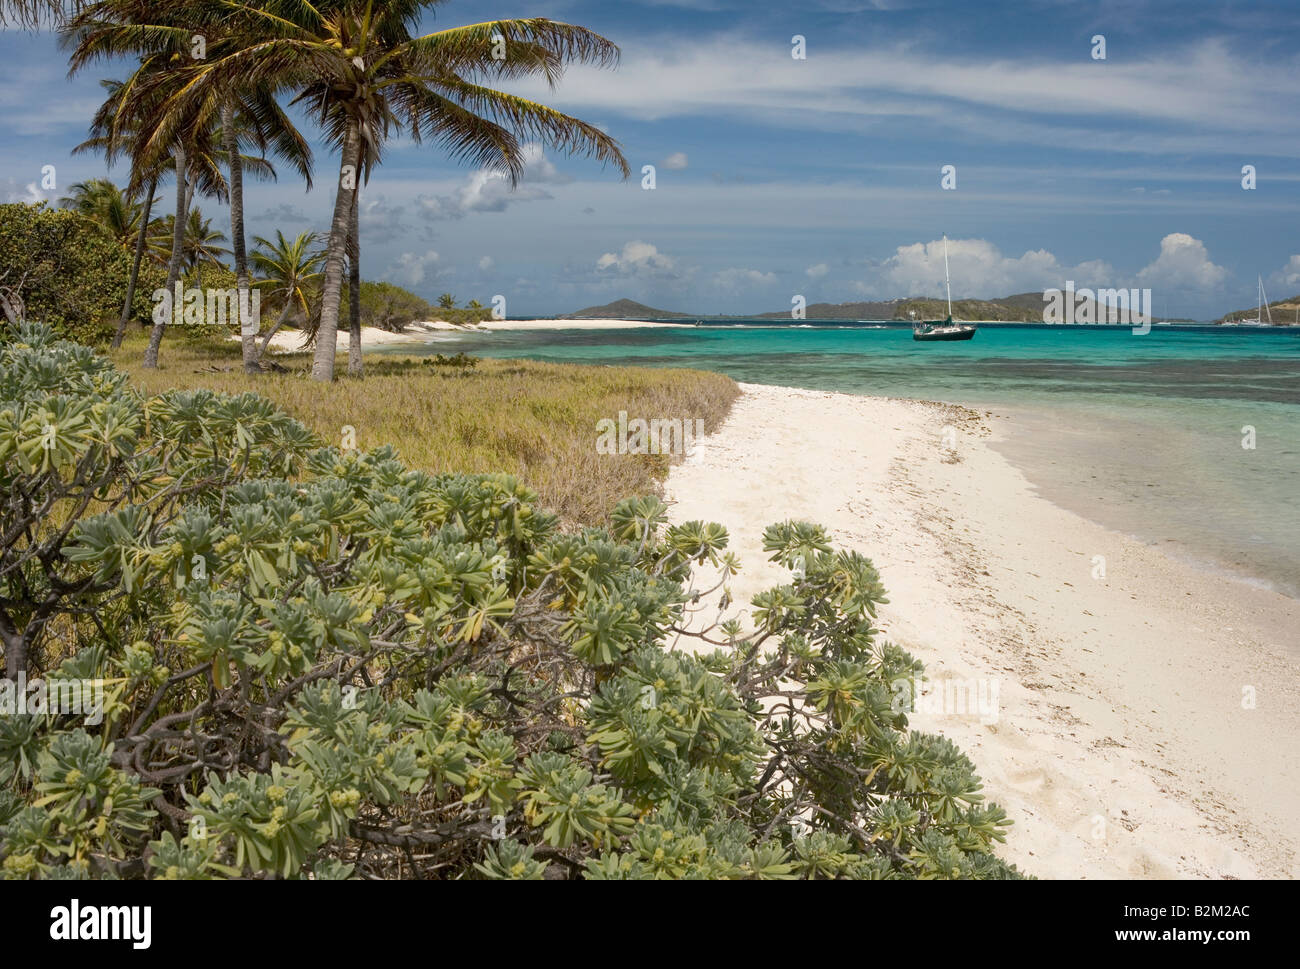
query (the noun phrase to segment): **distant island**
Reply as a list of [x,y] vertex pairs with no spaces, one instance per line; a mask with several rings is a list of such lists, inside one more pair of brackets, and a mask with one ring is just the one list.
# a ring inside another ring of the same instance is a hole
[[1300,324],[1300,294],[1289,298],[1269,303],[1261,313],[1257,306],[1231,312],[1214,322],[1221,325],[1237,323],[1244,319],[1254,319],[1260,315],[1267,326],[1271,315],[1273,325],[1293,325]]
[[590,307],[557,318],[562,319],[686,319],[688,314],[679,313],[657,309],[629,299],[620,299],[608,304]]
[[[809,304],[804,311],[806,320],[910,320],[941,319],[947,316],[947,303],[941,299],[925,297],[908,297],[882,301]],[[1043,321],[1044,301],[1042,292],[1028,292],[990,300],[968,299],[953,300],[953,318],[981,322],[1018,322],[1037,323]],[[692,314],[659,309],[628,299],[620,299],[607,304],[582,309],[559,319],[710,320],[749,319],[791,319],[790,310],[747,315]],[[1195,322],[1187,319],[1153,317],[1157,322]],[[1102,319],[1099,304],[1093,301],[1093,319]]]

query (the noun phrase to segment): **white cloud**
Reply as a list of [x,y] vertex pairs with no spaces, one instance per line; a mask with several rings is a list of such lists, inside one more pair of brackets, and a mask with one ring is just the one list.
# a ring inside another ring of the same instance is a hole
[[675,260],[665,254],[659,252],[656,246],[638,240],[626,243],[619,254],[608,252],[603,254],[596,262],[596,269],[603,273],[611,272],[626,276],[674,277],[678,275]]
[[1215,289],[1225,281],[1228,275],[1227,270],[1210,261],[1207,250],[1203,242],[1185,233],[1170,233],[1161,240],[1161,251],[1156,260],[1138,272],[1138,280],[1148,287],[1187,289],[1202,291]]
[[506,173],[495,169],[480,169],[470,174],[464,183],[451,194],[442,196],[418,195],[415,200],[418,212],[431,220],[461,219],[472,212],[502,212],[513,202],[551,199],[553,195],[539,186],[567,184],[572,179],[563,175],[545,155],[543,148],[539,143],[530,143],[523,146],[524,168],[517,185],[512,187]]
[[1283,287],[1289,291],[1300,290],[1300,254],[1290,256],[1288,263],[1276,272],[1270,275],[1269,280],[1272,285]]
[[494,264],[494,260],[489,256],[484,256],[479,260],[478,265],[479,269],[485,271],[490,270]]
[[426,277],[435,278],[438,274],[436,266],[440,259],[439,253],[429,250],[422,254],[407,252],[401,254],[394,265],[390,267],[385,276],[389,278],[395,277],[400,281],[413,286],[424,282]]
[[666,157],[660,164],[665,168],[671,170],[685,170],[688,166],[688,157],[686,153],[682,152],[675,152]]
[[[815,63],[792,60],[787,44],[759,42],[732,34],[719,34],[693,43],[645,44],[627,50],[616,73],[579,65],[567,72],[561,97],[566,111],[606,111],[646,121],[685,116],[757,118],[775,126],[845,127],[860,122],[911,117],[962,129],[972,136],[1041,144],[1047,133],[1069,149],[1151,151],[1155,142],[1167,147],[1212,146],[1207,129],[1221,142],[1226,131],[1277,135],[1276,106],[1294,97],[1296,66],[1285,59],[1257,64],[1252,72],[1241,71],[1242,53],[1218,38],[1171,49],[1152,49],[1147,56],[1108,61],[1102,68],[1087,58],[1070,63],[1052,57],[991,59],[980,55],[961,56],[912,43],[818,48]],[[1098,131],[1097,118],[1149,121],[1172,126],[1156,135],[1146,132],[1127,141]],[[1269,145],[1273,156],[1290,152],[1300,141],[1289,133],[1284,144]],[[521,94],[543,96],[545,82],[527,82]]]
[[[948,260],[954,295],[960,298],[992,298],[1062,286],[1071,278],[1080,286],[1105,284],[1115,275],[1110,266],[1101,261],[1086,262],[1072,267],[1063,265],[1055,255],[1046,250],[1031,250],[1018,257],[1006,256],[992,243],[983,239],[951,239],[947,241]],[[880,298],[944,294],[944,244],[941,239],[928,242],[901,246],[855,288],[863,294]]]
[[45,195],[39,189],[35,181],[27,183],[20,192],[14,179],[10,178],[7,182],[6,203],[17,203],[34,204],[47,200]]
[[806,275],[810,278],[816,279],[825,276],[829,271],[829,266],[823,262],[818,264],[809,266],[806,270]]
[[765,273],[755,269],[733,268],[728,268],[714,274],[713,279],[716,285],[730,289],[738,289],[743,287],[761,285],[769,285],[777,281],[777,276],[773,273]]
[[363,245],[367,243],[368,230],[379,229],[388,234],[399,231],[405,231],[407,227],[402,218],[408,207],[400,203],[393,204],[388,201],[387,197],[381,194],[369,195],[363,191],[359,198],[358,219]]

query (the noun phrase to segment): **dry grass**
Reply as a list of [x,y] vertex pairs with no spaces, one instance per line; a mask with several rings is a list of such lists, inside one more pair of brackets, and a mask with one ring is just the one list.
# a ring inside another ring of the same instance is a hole
[[[690,370],[562,365],[519,360],[482,360],[474,370],[434,366],[413,355],[367,355],[364,379],[341,377],[329,385],[308,380],[309,356],[302,354],[276,356],[287,372],[248,376],[239,371],[239,346],[180,338],[164,341],[158,371],[141,369],[144,338],[133,338],[111,356],[118,367],[130,373],[134,385],[147,392],[200,387],[233,393],[251,390],[267,396],[330,443],[340,444],[344,426],[355,427],[357,447],[364,449],[392,443],[409,465],[435,472],[506,471],[517,475],[540,493],[543,503],[573,522],[603,522],[614,503],[622,497],[659,492],[671,458],[661,455],[605,455],[596,453],[596,421],[627,411],[630,417],[703,420],[707,434],[717,429],[740,391],[732,380],[719,374]],[[337,374],[347,370],[340,355]]]

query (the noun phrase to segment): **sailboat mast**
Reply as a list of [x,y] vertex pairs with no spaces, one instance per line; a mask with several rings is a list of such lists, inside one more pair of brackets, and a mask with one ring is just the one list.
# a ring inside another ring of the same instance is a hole
[[951,301],[951,293],[949,273],[948,252],[946,233],[943,236],[945,260],[945,277],[947,294],[948,312],[948,317],[951,321],[952,314]]

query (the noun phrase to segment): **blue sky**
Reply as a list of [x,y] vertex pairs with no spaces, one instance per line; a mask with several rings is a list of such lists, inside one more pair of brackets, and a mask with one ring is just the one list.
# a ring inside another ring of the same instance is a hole
[[[954,294],[990,297],[1063,286],[1151,287],[1155,314],[1208,318],[1254,303],[1259,273],[1271,299],[1300,293],[1300,4],[1288,3],[1103,2],[1073,3],[643,0],[549,2],[449,0],[425,20],[427,29],[509,16],[544,16],[588,26],[621,45],[623,61],[616,70],[572,69],[554,92],[523,84],[514,88],[599,125],[620,141],[636,174],[625,182],[612,170],[538,148],[518,190],[399,138],[363,194],[363,274],[400,283],[429,298],[448,290],[463,300],[505,295],[509,315],[554,314],[626,296],[663,308],[712,314],[786,310],[795,294],[829,303],[943,292],[942,233],[949,235]],[[70,155],[100,97],[97,78],[126,74],[108,67],[72,78],[51,34],[0,32],[0,194],[10,200],[59,195],[72,182],[106,173],[97,157]],[[309,193],[293,175],[245,189],[250,235],[327,227],[336,159],[317,146],[317,188]],[[40,171],[55,164],[59,192],[39,192]],[[213,200],[199,200],[204,213],[223,225],[229,214]],[[1242,166],[1256,166],[1257,188],[1242,189]],[[940,188],[944,165],[956,166],[956,189]],[[640,169],[656,165],[656,188],[643,190]],[[806,60],[791,57],[793,35],[806,37]],[[1106,37],[1106,60],[1092,58],[1092,36]]]

